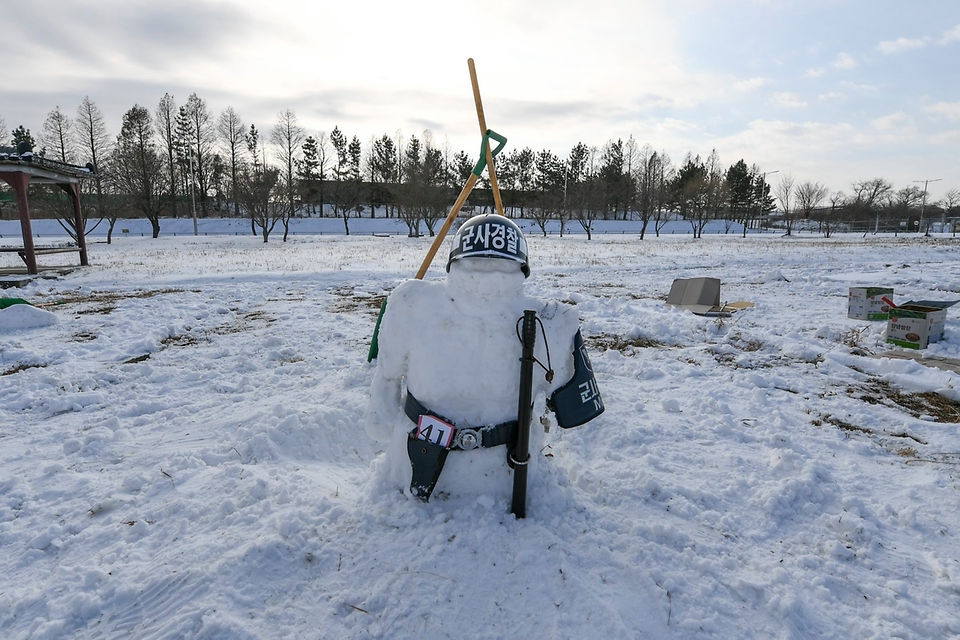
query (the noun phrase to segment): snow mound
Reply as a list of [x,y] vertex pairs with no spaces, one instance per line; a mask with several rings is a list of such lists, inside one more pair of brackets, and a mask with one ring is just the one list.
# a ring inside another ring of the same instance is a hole
[[0,331],[12,331],[42,327],[57,324],[59,320],[54,313],[26,304],[15,304],[0,311]]
[[763,275],[762,280],[763,283],[768,283],[781,281],[785,281],[789,282],[789,280],[785,277],[780,269],[776,268],[768,271]]

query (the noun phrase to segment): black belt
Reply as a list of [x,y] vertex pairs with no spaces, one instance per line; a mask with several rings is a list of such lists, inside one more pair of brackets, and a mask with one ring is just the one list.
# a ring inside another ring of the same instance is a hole
[[505,444],[512,444],[516,438],[517,420],[507,421],[494,425],[479,427],[456,427],[454,422],[427,409],[408,391],[404,408],[406,416],[417,424],[421,415],[429,415],[440,419],[455,426],[455,431],[451,449],[470,450],[480,447],[489,448]]

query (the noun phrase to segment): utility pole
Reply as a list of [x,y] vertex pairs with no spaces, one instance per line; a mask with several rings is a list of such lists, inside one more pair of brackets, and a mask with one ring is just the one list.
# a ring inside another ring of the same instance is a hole
[[563,198],[560,216],[560,237],[563,237],[564,226],[567,213],[567,193],[568,185],[569,159],[568,157],[564,162],[564,175]]
[[[924,184],[924,189],[923,193],[921,210],[918,233],[924,228],[923,221],[924,223],[925,205],[927,194],[927,187],[930,182],[935,182],[943,179],[927,179],[925,180],[917,180],[912,182],[918,183],[923,182]],[[929,237],[929,228],[926,228],[925,237]]]
[[190,146],[190,172],[191,194],[191,203],[194,231],[194,235],[198,237],[198,225],[196,213],[194,190],[195,181],[194,181],[193,158],[193,153],[192,146]]

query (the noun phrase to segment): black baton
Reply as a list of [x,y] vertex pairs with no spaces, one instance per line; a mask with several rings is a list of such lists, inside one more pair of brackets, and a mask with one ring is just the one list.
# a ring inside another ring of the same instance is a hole
[[533,367],[535,361],[534,350],[536,335],[536,312],[532,310],[525,310],[522,320],[521,338],[523,347],[521,359],[517,438],[512,457],[514,469],[514,480],[512,502],[512,513],[518,518],[525,518],[526,506],[527,475],[529,459],[529,440],[532,403]]

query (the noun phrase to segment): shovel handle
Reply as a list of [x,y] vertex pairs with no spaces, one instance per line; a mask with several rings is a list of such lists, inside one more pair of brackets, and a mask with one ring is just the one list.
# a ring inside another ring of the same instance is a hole
[[[488,131],[486,124],[480,93],[475,64],[473,58],[468,58],[468,65],[478,118],[481,134],[486,136]],[[490,182],[496,208],[499,215],[504,215],[504,211],[493,159],[494,155],[488,147],[485,154]]]
[[459,196],[436,236],[415,277],[417,279],[422,280],[426,273],[446,235],[478,179],[477,174],[471,173]]

